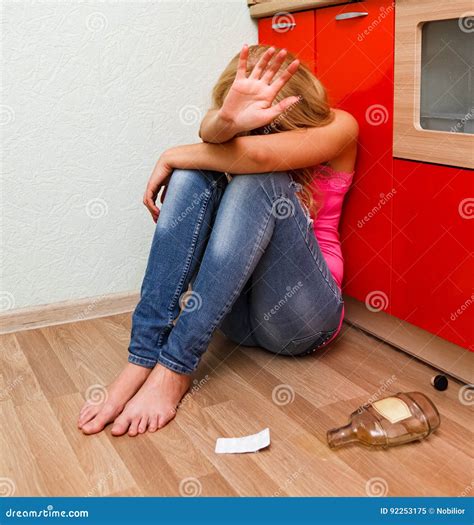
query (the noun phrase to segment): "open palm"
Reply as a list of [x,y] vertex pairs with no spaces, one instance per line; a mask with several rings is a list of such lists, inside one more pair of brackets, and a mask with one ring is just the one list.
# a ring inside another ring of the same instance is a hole
[[273,104],[275,99],[282,88],[287,83],[297,70],[299,66],[299,60],[294,60],[280,75],[276,76],[287,55],[285,50],[281,51],[271,60],[275,52],[275,48],[269,48],[261,57],[247,77],[247,64],[249,53],[249,46],[244,46],[241,52],[236,77],[224,101],[221,111],[223,117],[232,121],[239,132],[247,131],[268,125],[271,122],[290,106],[298,101],[299,96],[291,96],[284,99],[277,104]]

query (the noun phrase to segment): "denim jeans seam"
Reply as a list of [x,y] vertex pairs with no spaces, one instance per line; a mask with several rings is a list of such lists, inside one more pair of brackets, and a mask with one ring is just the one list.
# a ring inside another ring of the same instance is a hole
[[168,322],[165,328],[161,331],[156,344],[158,348],[162,346],[164,336],[166,332],[166,328],[172,327],[174,319],[172,311],[182,293],[183,284],[188,274],[195,251],[199,234],[204,218],[205,213],[212,196],[213,196],[215,187],[209,190],[204,201],[197,219],[190,246],[182,274],[176,288],[171,300],[167,308],[168,318]]
[[189,368],[182,365],[180,365],[173,361],[166,358],[161,354],[158,358],[158,362],[167,368],[178,373],[189,375],[195,370],[189,369]]
[[[265,224],[261,227],[251,255],[247,263],[242,277],[235,287],[233,292],[227,302],[221,310],[214,322],[206,333],[205,336],[200,339],[195,348],[200,348],[205,342],[218,324],[224,315],[225,315],[228,308],[232,303],[237,295],[237,293],[244,280],[253,261],[261,240],[264,234],[268,227],[269,221],[270,223],[271,213],[269,213],[266,220]],[[199,362],[199,356],[198,359]]]
[[[292,219],[294,219],[299,230],[302,236],[306,246],[312,257],[312,258],[316,265],[321,275],[336,299],[341,303],[340,294],[334,287],[326,276],[325,276],[318,257],[314,254],[308,241],[306,238],[305,234],[302,230],[298,220],[294,214]],[[316,242],[318,242],[316,238]]]
[[135,364],[139,364],[141,366],[148,366],[144,363],[150,364],[150,368],[155,366],[157,361],[137,355],[129,351],[129,355],[128,358],[129,362],[131,362]]
[[[264,192],[266,196],[270,201],[273,208],[275,201],[282,197],[289,198],[289,195],[287,191],[280,189],[282,188],[276,188],[273,184],[272,186],[273,194],[269,194],[264,184],[261,184],[261,187]],[[286,172],[280,172],[282,173],[286,173],[290,181],[291,181],[290,175]],[[271,173],[267,174],[270,175],[274,175]]]

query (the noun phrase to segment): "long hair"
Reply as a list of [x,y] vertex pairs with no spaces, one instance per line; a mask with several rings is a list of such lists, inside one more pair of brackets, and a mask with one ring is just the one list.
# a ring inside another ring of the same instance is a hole
[[[299,100],[287,109],[269,125],[252,131],[251,134],[266,134],[305,128],[323,126],[329,123],[334,119],[334,115],[329,106],[325,88],[305,64],[301,63],[297,71],[279,93],[275,101],[276,103],[289,96],[300,96]],[[239,60],[240,52],[229,63],[220,76],[212,91],[212,100],[214,109],[222,107],[225,98],[235,78]],[[311,187],[311,182],[314,177],[314,169],[309,167],[292,171],[293,179],[302,186],[299,195],[300,199],[314,217],[316,215],[318,206],[313,197],[313,191]],[[247,64],[247,73],[249,74],[261,56],[270,46],[255,45],[249,47],[249,58]],[[288,53],[281,67],[280,71],[288,66],[296,58],[293,54]],[[280,51],[277,48],[274,56]]]

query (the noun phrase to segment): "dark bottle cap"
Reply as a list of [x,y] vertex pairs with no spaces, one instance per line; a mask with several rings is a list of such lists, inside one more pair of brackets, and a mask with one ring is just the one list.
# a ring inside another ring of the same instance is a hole
[[434,387],[436,390],[443,391],[447,389],[448,387],[448,380],[446,376],[444,375],[436,375],[431,379],[431,383]]

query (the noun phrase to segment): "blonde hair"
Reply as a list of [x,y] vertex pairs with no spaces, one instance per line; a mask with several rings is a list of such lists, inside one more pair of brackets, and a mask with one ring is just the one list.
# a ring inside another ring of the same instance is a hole
[[[297,71],[279,93],[276,98],[275,103],[279,102],[283,99],[290,96],[300,96],[299,101],[294,104],[267,126],[252,131],[251,134],[266,134],[305,128],[323,126],[331,122],[334,117],[328,102],[326,90],[322,84],[305,64],[301,63]],[[213,108],[221,108],[225,98],[235,78],[239,60],[239,52],[229,63],[220,76],[212,92]],[[312,214],[316,214],[318,206],[313,197],[313,192],[310,185],[315,173],[311,167],[292,171],[293,179],[301,185],[300,199]],[[247,64],[247,74],[251,71],[261,56],[270,46],[255,45],[249,47],[249,58]],[[280,71],[288,66],[296,58],[292,53],[288,53]],[[276,49],[276,53],[280,50]]]

